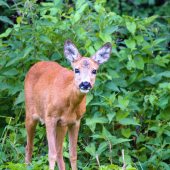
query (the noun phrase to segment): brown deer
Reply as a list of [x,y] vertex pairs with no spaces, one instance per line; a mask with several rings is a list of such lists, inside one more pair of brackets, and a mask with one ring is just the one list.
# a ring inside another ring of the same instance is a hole
[[60,170],[65,170],[65,164],[63,158],[63,154],[62,150],[63,146],[63,140],[65,136],[68,128],[69,140],[69,155],[72,169],[77,170],[77,140],[81,117],[85,114],[86,108],[86,95],[93,87],[95,82],[96,72],[99,66],[108,60],[110,56],[111,52],[111,44],[107,43],[103,46],[90,58],[81,56],[76,47],[70,39],[66,39],[64,47],[64,52],[65,56],[71,63],[72,67],[74,71],[69,70],[61,66],[57,62],[44,61],[36,63],[28,72],[25,79],[25,93],[26,115],[26,124],[27,138],[26,155],[25,162],[30,164],[33,150],[33,143],[36,126],[39,120],[45,122],[48,142],[49,152],[49,169],[54,169],[55,165],[56,161]]

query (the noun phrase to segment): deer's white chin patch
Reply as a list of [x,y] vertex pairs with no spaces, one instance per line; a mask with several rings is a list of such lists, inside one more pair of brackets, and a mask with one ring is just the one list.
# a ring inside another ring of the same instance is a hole
[[83,93],[87,93],[91,90],[88,89],[84,90],[86,89],[81,89],[79,90]]

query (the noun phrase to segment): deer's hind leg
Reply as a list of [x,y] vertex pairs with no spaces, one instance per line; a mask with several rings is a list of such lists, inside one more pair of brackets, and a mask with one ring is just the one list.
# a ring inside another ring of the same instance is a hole
[[34,137],[36,126],[38,122],[38,120],[33,118],[32,114],[30,112],[30,115],[27,109],[26,114],[26,123],[25,127],[26,126],[27,135],[27,139],[26,154],[25,163],[29,163],[30,164],[32,156],[33,148],[33,143]]

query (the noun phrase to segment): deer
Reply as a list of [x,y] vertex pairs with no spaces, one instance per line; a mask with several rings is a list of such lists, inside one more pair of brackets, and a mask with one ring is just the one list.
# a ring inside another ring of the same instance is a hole
[[89,57],[82,57],[78,50],[74,44],[70,39],[67,39],[64,44],[64,54],[66,58],[72,65],[73,71],[63,67],[56,62],[52,61],[41,61],[32,66],[28,72],[25,78],[25,96],[26,118],[25,123],[27,135],[27,143],[26,148],[25,163],[29,166],[31,161],[33,150],[33,143],[35,132],[36,126],[39,120],[45,122],[48,145],[49,168],[54,170],[55,166],[55,163],[57,163],[59,170],[65,170],[65,164],[63,158],[63,141],[68,129],[69,143],[69,157],[71,164],[72,170],[77,170],[77,147],[78,133],[82,116],[86,113],[86,96],[88,92],[92,90],[95,82],[96,74],[97,70],[101,64],[105,63],[109,59],[111,52],[111,43],[108,42],[99,49],[96,52],[93,56]]

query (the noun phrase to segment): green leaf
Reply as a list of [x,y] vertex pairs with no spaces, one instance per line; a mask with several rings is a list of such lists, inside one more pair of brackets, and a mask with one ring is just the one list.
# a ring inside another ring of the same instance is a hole
[[125,112],[121,110],[119,110],[116,114],[116,121],[120,121],[118,120],[125,118],[129,115],[129,112]]
[[159,82],[159,78],[155,77],[145,77],[140,79],[143,81],[146,81],[154,85],[157,84],[158,80]]
[[3,5],[8,6],[6,7],[10,8],[8,4],[5,2],[1,0],[0,1],[0,6]]
[[100,13],[101,9],[101,4],[96,3],[94,7],[96,11],[96,12]]
[[108,147],[108,142],[104,142],[100,143],[100,144],[96,153],[99,157]]
[[81,15],[86,8],[87,6],[88,8],[88,3],[84,3],[86,4],[81,5],[80,9],[78,11]]
[[[7,157],[8,158],[7,154],[4,154],[6,153],[1,151],[0,153],[0,157],[5,163],[6,161]],[[5,166],[4,168],[6,168]]]
[[[131,165],[132,161],[131,156],[125,154],[127,153],[125,151],[124,159],[127,165],[130,165],[131,168]],[[123,163],[123,157],[121,157],[123,156],[119,157],[119,161]],[[129,168],[126,168],[126,170],[129,170]]]
[[121,59],[123,59],[119,54],[115,47],[112,47],[112,51],[115,55]]
[[2,82],[1,82],[0,83],[0,90],[4,90],[12,88],[7,84]]
[[122,135],[126,137],[127,138],[129,138],[131,135],[131,129],[130,128],[126,129],[122,128],[121,131]]
[[135,81],[135,80],[138,74],[137,70],[136,72],[131,75],[127,82],[129,86],[131,84]]
[[17,23],[20,24],[23,18],[24,17],[17,17]]
[[120,77],[118,73],[112,69],[107,69],[107,72],[114,78],[119,78]]
[[143,22],[144,27],[145,26],[154,21],[157,17],[157,15],[153,16],[152,16],[148,18],[146,18]]
[[[170,106],[166,107],[163,111],[163,109],[161,109],[161,114],[166,120],[170,120]],[[168,101],[167,100],[167,102],[168,102]]]
[[99,118],[95,117],[97,118],[87,118],[86,121],[86,125],[94,124],[95,123],[99,123],[103,124],[104,123],[108,123],[108,119],[107,118],[99,117],[101,118],[97,117]]
[[153,95],[150,95],[149,98],[149,100],[152,106],[154,106],[156,99],[157,101],[157,96]]
[[107,32],[104,33],[100,32],[99,34],[100,38],[104,41],[104,43],[110,42],[111,44],[112,40],[111,35]]
[[77,0],[76,5],[76,10],[78,10],[82,5],[85,1],[86,0]]
[[[146,136],[142,134],[140,134],[137,138],[137,143],[136,141],[137,144],[141,142],[143,142],[147,140]],[[150,147],[150,148],[154,149],[151,147]]]
[[22,128],[21,127],[20,131],[23,137],[26,137],[27,135],[26,129]]
[[110,33],[107,32],[103,35],[105,35],[106,42],[110,42],[111,44],[112,40]]
[[163,132],[163,134],[165,134],[170,137],[170,131],[166,129],[164,129]]
[[51,42],[50,38],[45,35],[39,35],[40,40],[41,40],[45,43],[51,43]]
[[5,16],[0,16],[0,21],[8,23],[12,25],[14,25],[14,24],[10,19]]
[[25,99],[24,90],[22,90],[19,95],[15,102],[13,103],[16,105],[25,101]]
[[96,123],[95,123],[88,125],[88,126],[92,132],[94,132],[96,127]]
[[158,74],[159,76],[164,77],[170,78],[170,71],[165,71],[163,72]]
[[58,60],[62,58],[62,55],[58,52],[54,53],[53,53],[51,57],[51,60],[54,61]]
[[0,38],[9,36],[10,32],[11,34],[12,29],[10,28],[8,28],[4,33],[0,34]]
[[118,91],[119,92],[120,91],[116,84],[112,82],[107,82],[105,86],[107,87],[105,88],[107,88],[114,91]]
[[132,52],[135,48],[136,47],[136,43],[134,39],[130,37],[129,39],[125,40],[124,39],[126,46],[127,44],[127,47],[131,49]]
[[157,132],[161,129],[158,127],[152,127],[147,130],[151,130],[155,132]]
[[4,75],[13,76],[18,74],[19,73],[18,70],[15,69],[11,69],[3,73]]
[[96,151],[95,144],[93,142],[92,144],[87,146],[85,149],[91,156],[95,156]]
[[136,26],[135,22],[126,22],[126,26],[129,31],[133,34],[134,34],[136,30]]
[[116,112],[112,112],[114,113],[108,113],[107,115],[109,122],[110,123],[115,115],[116,115]]
[[86,97],[86,107],[93,98],[93,94],[92,96],[91,92],[89,92]]
[[91,56],[96,53],[95,52],[95,51],[93,47],[91,45],[89,48],[89,52]]
[[57,6],[60,2],[60,0],[54,0],[54,5]]
[[123,125],[136,125],[141,126],[141,125],[137,123],[134,119],[128,118],[124,118],[120,120],[119,119],[119,123]]
[[28,58],[28,54],[34,49],[34,46],[32,45],[28,46],[19,54],[20,55],[16,57],[11,59],[7,64],[6,66],[10,66],[10,65],[14,64],[14,63],[26,58],[27,56]]
[[103,138],[106,139],[111,139],[109,138],[113,137],[109,131],[104,127],[106,126],[103,126],[102,135]]
[[74,21],[75,23],[79,21],[81,17],[81,14],[77,11],[74,16]]
[[[167,105],[169,101],[169,96],[164,96],[158,99],[160,100],[156,101],[155,100],[155,104],[162,108],[162,109],[166,109],[165,108]],[[166,117],[165,114],[163,114],[165,117]],[[162,112],[163,113],[164,113],[164,111]]]
[[109,141],[111,141],[112,146],[116,145],[120,143],[131,141],[134,139],[125,139],[121,138],[115,139],[117,138],[113,138]]
[[[159,165],[160,165],[166,169],[164,170],[169,170],[170,168],[169,164],[168,164],[164,162],[159,162]],[[159,167],[160,167],[161,166],[159,166]]]
[[142,45],[141,44],[144,40],[143,36],[141,35],[137,35],[136,37],[135,35],[135,40],[136,40],[138,45]]
[[153,41],[153,46],[155,46],[160,43],[167,40],[167,38],[158,38],[160,39],[155,39],[157,40]]
[[117,29],[118,31],[118,25],[110,25],[108,26],[107,26],[105,30],[104,29],[103,33],[107,33],[111,34],[115,32]]
[[97,41],[94,43],[95,50],[98,50],[103,44],[101,42]]
[[127,69],[130,70],[133,68],[136,68],[136,65],[134,60],[130,60],[132,61],[128,61],[127,65]]
[[77,10],[74,16],[74,21],[75,23],[79,21],[83,12],[86,8],[88,5],[86,2],[85,4],[81,6],[79,10]]
[[135,57],[134,60],[136,67],[137,68],[143,70],[144,68],[144,62],[142,57],[138,56],[139,57]]
[[118,100],[119,104],[125,107],[126,108],[127,107],[129,103],[129,99],[126,99],[121,96],[118,96]]

